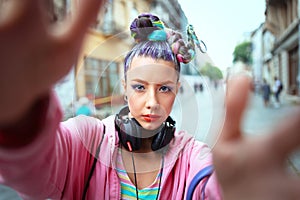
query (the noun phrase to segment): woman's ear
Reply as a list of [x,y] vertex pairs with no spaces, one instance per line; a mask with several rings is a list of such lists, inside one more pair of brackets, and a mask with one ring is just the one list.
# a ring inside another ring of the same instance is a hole
[[126,81],[123,79],[122,80],[122,85],[124,92],[125,95],[127,91],[127,90],[126,86],[127,87]]
[[126,92],[126,82],[123,78],[122,80],[122,86],[125,92]]

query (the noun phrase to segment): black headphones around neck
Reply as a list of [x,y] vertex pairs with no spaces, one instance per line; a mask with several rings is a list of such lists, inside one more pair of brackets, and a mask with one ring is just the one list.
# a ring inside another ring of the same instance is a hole
[[[137,120],[128,116],[129,110],[128,106],[124,106],[120,111],[115,118],[115,127],[118,132],[119,139],[121,143],[126,149],[130,151],[134,151],[139,150],[141,146],[142,138],[145,138],[145,133],[151,137],[153,137],[151,148],[154,152],[161,149],[170,143],[174,136],[175,130],[175,121],[169,116],[165,122],[158,128],[150,131],[145,129],[139,124]],[[130,147],[128,146],[128,142],[130,143]]]

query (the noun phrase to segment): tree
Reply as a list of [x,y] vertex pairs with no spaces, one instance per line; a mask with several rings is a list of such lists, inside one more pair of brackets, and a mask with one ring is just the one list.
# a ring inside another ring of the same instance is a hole
[[246,64],[252,64],[252,43],[247,41],[242,43],[241,43],[236,46],[233,53],[233,61],[234,63],[238,61],[240,61]]
[[221,71],[218,67],[214,66],[210,63],[206,63],[200,70],[200,73],[205,76],[206,76],[211,80],[219,80],[223,78],[223,75]]

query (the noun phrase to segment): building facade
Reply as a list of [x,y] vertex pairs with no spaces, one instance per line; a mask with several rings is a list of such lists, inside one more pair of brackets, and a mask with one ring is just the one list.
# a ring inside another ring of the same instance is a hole
[[299,0],[266,0],[266,11],[265,13],[266,17],[265,24],[266,33],[269,33],[264,37],[270,37],[270,35],[274,36],[274,41],[273,46],[271,50],[271,54],[266,54],[267,58],[264,62],[264,66],[270,71],[269,75],[273,77],[276,76],[281,79],[284,85],[284,91],[287,96],[300,96],[299,87],[299,80],[300,74],[299,65]]
[[264,48],[263,42],[263,38],[264,24],[261,24],[256,30],[252,32],[251,36],[252,48],[252,59],[253,63],[252,64],[252,74],[253,80],[255,84],[259,84],[262,82],[263,76],[263,68],[262,70],[263,62],[263,57],[261,56],[263,53],[263,46]]

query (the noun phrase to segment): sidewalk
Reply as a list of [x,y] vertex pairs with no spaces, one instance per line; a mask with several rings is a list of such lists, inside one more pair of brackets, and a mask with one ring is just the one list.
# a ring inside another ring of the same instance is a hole
[[[275,128],[275,124],[276,125],[289,116],[289,114],[297,108],[300,108],[300,104],[296,101],[292,101],[286,96],[281,96],[281,104],[279,108],[276,108],[272,106],[266,108],[263,104],[263,101],[261,96],[257,94],[253,94],[250,101],[249,106],[245,114],[245,122],[243,128],[245,132],[249,135],[255,135],[264,134],[269,131]],[[300,149],[299,151],[294,152],[287,161],[288,169],[293,173],[300,176]]]
[[271,129],[279,122],[288,116],[295,108],[300,106],[300,105],[293,103],[284,96],[282,96],[280,100],[281,100],[280,107],[276,108],[274,105],[275,100],[274,100],[273,96],[271,96],[270,101],[270,105],[267,107],[264,106],[263,99],[261,95],[255,93],[251,93],[250,100],[248,104],[248,107],[245,114],[245,121],[244,126],[243,126],[246,133],[253,134],[260,134],[267,131]]
[[288,102],[292,104],[299,105],[300,107],[300,97],[299,96],[289,95],[287,94],[283,96],[283,99]]

